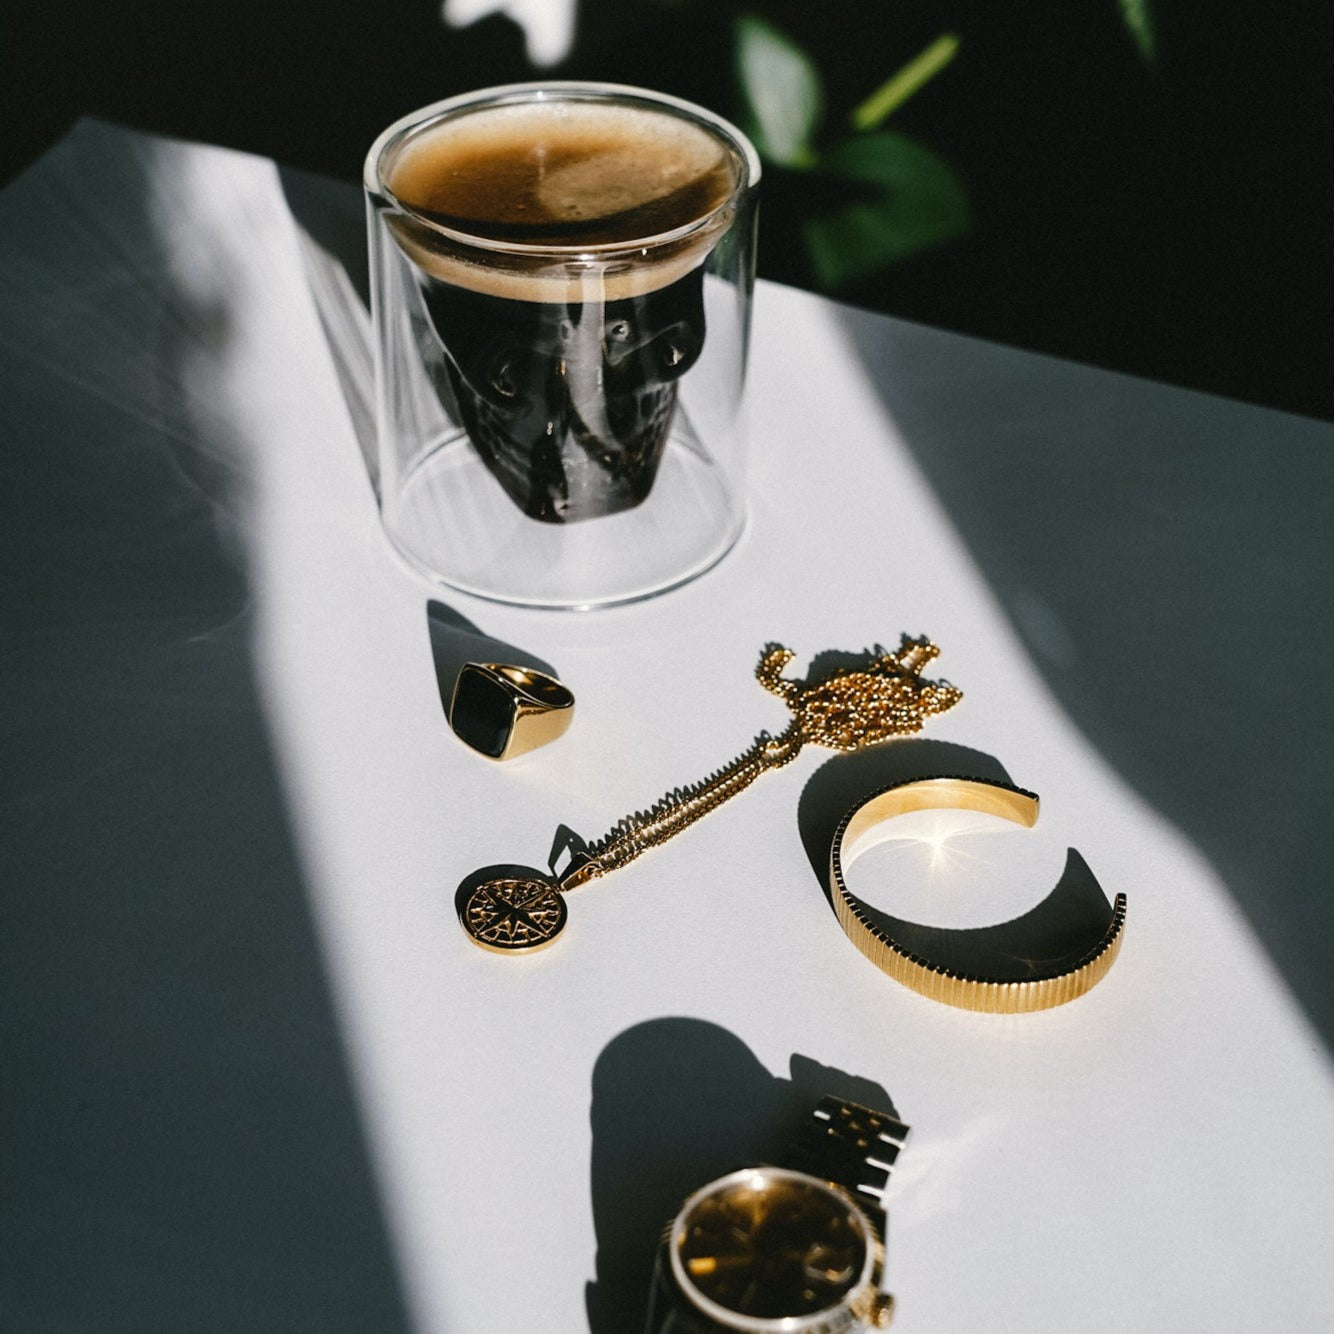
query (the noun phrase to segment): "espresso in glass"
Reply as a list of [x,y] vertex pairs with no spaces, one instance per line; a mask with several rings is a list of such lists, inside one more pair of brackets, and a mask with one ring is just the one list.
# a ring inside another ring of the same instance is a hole
[[747,168],[733,144],[706,126],[653,106],[565,95],[470,108],[419,126],[393,147],[381,177],[397,208],[386,221],[413,266],[417,299],[440,352],[437,391],[504,492],[527,516],[565,524],[639,506],[650,493],[672,425],[680,382],[700,358],[706,335],[703,293],[704,261],[733,221],[732,207]]

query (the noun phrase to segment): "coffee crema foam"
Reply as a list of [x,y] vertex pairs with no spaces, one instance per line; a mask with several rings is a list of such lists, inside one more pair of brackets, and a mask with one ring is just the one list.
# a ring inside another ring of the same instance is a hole
[[[693,122],[656,110],[593,101],[555,100],[510,105],[463,113],[410,136],[388,165],[384,183],[407,212],[389,215],[388,222],[410,258],[430,276],[485,294],[535,302],[613,300],[644,294],[675,281],[701,263],[731,220],[731,210],[722,208],[742,179],[744,165],[724,142]],[[652,241],[703,220],[704,224],[671,241]],[[639,253],[598,257],[599,248],[633,250],[642,243]],[[478,243],[448,235],[441,227]]]

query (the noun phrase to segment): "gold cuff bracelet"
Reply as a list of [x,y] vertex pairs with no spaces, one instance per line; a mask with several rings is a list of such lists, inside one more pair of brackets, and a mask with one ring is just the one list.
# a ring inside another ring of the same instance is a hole
[[849,891],[844,876],[844,855],[865,832],[886,819],[917,810],[956,808],[999,816],[1026,827],[1035,825],[1040,804],[1037,795],[1007,784],[954,776],[904,781],[879,790],[848,812],[836,828],[831,847],[829,881],[835,915],[852,942],[886,974],[930,999],[969,1010],[1010,1014],[1029,1012],[1060,1005],[1085,993],[1106,975],[1120,950],[1125,920],[1126,896],[1117,893],[1110,922],[1100,940],[1064,970],[1012,981],[963,974],[932,963],[910,952],[872,921],[863,902]]

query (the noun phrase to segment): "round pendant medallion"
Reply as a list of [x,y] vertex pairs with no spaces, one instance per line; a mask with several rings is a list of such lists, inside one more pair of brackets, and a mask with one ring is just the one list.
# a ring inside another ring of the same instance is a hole
[[564,927],[568,915],[564,897],[551,883],[539,879],[519,878],[502,878],[485,882],[472,890],[460,910],[461,923],[471,939],[484,948],[506,953],[533,951],[549,945]]

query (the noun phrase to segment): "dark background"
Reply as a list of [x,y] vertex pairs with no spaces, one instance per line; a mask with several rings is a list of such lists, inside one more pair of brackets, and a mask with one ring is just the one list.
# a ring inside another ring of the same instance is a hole
[[[958,58],[892,118],[892,126],[932,147],[954,165],[970,193],[971,232],[837,295],[856,304],[963,332],[1333,420],[1330,224],[1334,222],[1329,7],[1301,1],[1279,5],[1148,0],[1156,29],[1156,58],[1143,60],[1116,0],[809,3],[763,0],[748,6],[795,37],[816,59],[828,86],[827,126],[837,127],[851,108],[943,30],[960,34]],[[630,81],[681,94],[735,117],[740,109],[732,65],[732,25],[741,5],[693,0],[581,0],[574,53],[557,68],[537,71],[526,59],[520,29],[496,16],[459,31],[445,27],[433,0],[286,0],[76,0],[63,6],[8,0],[0,17],[0,177],[8,180],[84,114],[269,155],[283,163],[357,181],[364,151],[382,126],[414,107],[469,88],[545,75]],[[811,282],[792,225],[812,181],[769,172],[762,223],[761,275],[808,287]]]

